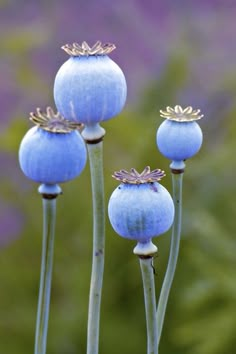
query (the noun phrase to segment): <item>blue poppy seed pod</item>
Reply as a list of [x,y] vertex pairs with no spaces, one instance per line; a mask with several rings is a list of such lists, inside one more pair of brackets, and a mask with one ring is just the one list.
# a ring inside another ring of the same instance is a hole
[[62,117],[59,113],[55,114],[49,106],[46,113],[42,113],[38,108],[36,114],[30,113],[30,120],[37,125],[29,130],[24,137],[20,145],[19,152],[19,161],[21,169],[26,176],[33,181],[47,185],[62,183],[71,180],[80,175],[85,166],[87,158],[87,154],[84,141],[77,129],[79,124],[68,121]]
[[167,107],[166,111],[160,111],[162,117],[167,118],[160,126],[157,131],[156,139],[158,148],[163,155],[169,159],[177,163],[185,160],[190,158],[196,154],[199,150],[202,144],[203,137],[202,132],[200,127],[196,121],[204,116],[200,114],[200,110],[193,110],[190,106],[184,109],[178,105],[173,108]]
[[56,106],[59,112],[65,117],[70,120],[79,122],[87,125],[91,125],[110,119],[120,113],[126,101],[127,89],[125,77],[121,69],[114,61],[110,59],[108,55],[116,47],[112,44],[107,44],[103,45],[98,40],[92,48],[85,42],[80,45],[76,43],[72,45],[68,44],[62,47],[70,56],[70,57],[60,68],[56,76],[54,86],[54,97]]
[[114,173],[113,177],[122,182],[114,191],[110,198],[108,206],[108,213],[111,224],[114,230],[122,237],[129,239],[136,240],[138,243],[133,252],[139,255],[149,255],[155,253],[157,249],[152,243],[152,238],[160,235],[166,232],[172,225],[174,218],[174,204],[170,194],[158,181],[164,176],[164,172],[158,169],[151,171],[147,166],[140,175],[134,168],[129,172],[123,170]]

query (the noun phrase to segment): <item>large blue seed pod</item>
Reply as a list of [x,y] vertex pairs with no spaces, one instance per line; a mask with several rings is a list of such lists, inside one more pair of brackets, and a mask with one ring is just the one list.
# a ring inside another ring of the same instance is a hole
[[87,154],[85,144],[79,132],[74,129],[78,128],[78,124],[72,123],[64,119],[59,114],[55,114],[51,108],[48,108],[45,115],[38,109],[36,114],[31,113],[31,120],[37,125],[29,130],[24,137],[20,145],[19,152],[19,160],[20,166],[24,174],[30,179],[36,182],[46,184],[53,184],[62,183],[71,180],[80,175],[85,166],[87,158]]
[[171,160],[176,161],[182,161],[190,158],[196,154],[199,150],[202,144],[203,137],[201,129],[196,120],[200,119],[203,115],[199,114],[200,110],[193,110],[191,106],[184,109],[178,105],[173,108],[167,107],[166,111],[161,111],[161,116],[167,119],[160,125],[157,131],[156,139],[158,148],[161,153],[166,157]]
[[[111,224],[116,233],[124,238],[136,240],[141,246],[144,250],[146,244],[150,246],[150,242],[153,237],[158,236],[166,232],[172,225],[174,217],[174,206],[172,198],[168,191],[160,184],[157,181],[161,179],[164,175],[163,171],[159,170],[150,171],[150,167],[146,167],[142,173],[138,174],[136,170],[132,169],[130,173],[123,170],[112,175],[122,182],[114,191],[110,198],[108,206],[108,213]],[[143,254],[146,254],[145,249]]]
[[59,112],[66,118],[70,120],[86,124],[92,124],[107,120],[119,114],[123,108],[126,100],[127,90],[125,77],[121,69],[114,61],[110,59],[108,55],[116,46],[109,44],[103,45],[98,41],[91,49],[85,41],[81,46],[75,43],[72,45],[66,45],[62,47],[71,57],[60,68],[56,76],[54,86],[54,97],[56,106]]

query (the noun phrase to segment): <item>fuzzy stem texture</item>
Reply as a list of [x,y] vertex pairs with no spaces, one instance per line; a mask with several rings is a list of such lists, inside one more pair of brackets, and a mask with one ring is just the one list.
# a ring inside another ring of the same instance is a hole
[[45,354],[46,352],[47,335],[50,303],[51,284],[53,263],[54,243],[55,232],[56,210],[56,198],[51,199],[47,199],[43,198],[43,239],[42,250],[41,271],[40,282],[39,295],[37,317],[36,325],[35,344],[35,354]]
[[169,258],[166,272],[160,294],[157,309],[157,316],[158,338],[158,347],[162,332],[164,320],[168,299],[174,276],[177,264],[180,242],[181,233],[182,213],[182,190],[183,172],[179,173],[172,173],[172,177],[173,199],[175,207],[175,213],[174,222],[172,228],[171,242],[170,249]]
[[92,266],[89,301],[87,337],[87,354],[97,354],[99,349],[100,308],[101,306],[101,300],[103,280],[104,266],[105,236],[105,214],[104,191],[103,164],[103,144],[101,140],[99,143],[93,144],[87,143],[90,166],[92,190],[93,208],[93,243]]
[[154,277],[154,271],[152,263],[153,261],[153,257],[146,258],[140,257],[139,258],[143,282],[144,294],[145,310],[146,316],[147,338],[147,354],[158,354],[157,337],[157,328],[156,307],[155,284]]

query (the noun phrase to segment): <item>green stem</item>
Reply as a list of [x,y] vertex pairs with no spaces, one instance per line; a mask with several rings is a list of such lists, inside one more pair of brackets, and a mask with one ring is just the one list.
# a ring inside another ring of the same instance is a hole
[[98,354],[99,340],[100,314],[102,287],[103,282],[104,262],[105,238],[105,213],[104,192],[103,169],[103,144],[101,140],[99,143],[93,144],[87,143],[90,165],[92,189],[93,209],[93,244],[92,267],[89,301],[88,326],[87,333],[87,354]]
[[36,323],[35,346],[34,354],[46,354],[46,348],[48,324],[50,301],[51,286],[52,272],[53,263],[54,243],[55,227],[56,213],[56,195],[51,199],[47,199],[44,197],[42,198],[43,204],[43,238],[42,251],[41,270],[40,283],[38,304],[37,319]]
[[176,268],[178,258],[180,242],[181,231],[182,213],[182,189],[183,171],[179,172],[172,170],[172,179],[173,195],[173,199],[175,207],[175,216],[172,231],[170,250],[168,263],[167,268],[159,298],[157,310],[157,315],[158,337],[158,346],[159,344],[161,335],[163,327],[164,320],[168,299],[174,276]]
[[145,311],[146,315],[147,337],[147,354],[158,354],[157,337],[157,328],[156,307],[155,284],[154,280],[153,257],[149,256],[150,257],[139,257],[143,283],[144,293]]

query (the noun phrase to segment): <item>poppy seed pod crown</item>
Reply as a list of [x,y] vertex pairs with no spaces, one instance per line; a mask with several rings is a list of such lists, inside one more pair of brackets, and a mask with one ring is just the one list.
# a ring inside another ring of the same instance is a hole
[[61,48],[71,56],[60,68],[56,76],[54,86],[54,95],[55,103],[59,112],[65,117],[70,120],[75,121],[89,125],[98,123],[110,119],[120,113],[126,101],[127,89],[125,77],[121,69],[114,61],[109,58],[108,54],[115,50],[115,45],[111,44],[102,44],[99,40],[91,48],[85,41],[81,45],[74,43],[71,45],[67,44]]
[[46,113],[42,113],[39,108],[36,113],[30,113],[30,120],[37,125],[29,130],[24,137],[20,145],[19,152],[19,160],[20,166],[23,172],[27,177],[36,182],[46,184],[55,184],[68,181],[80,175],[85,166],[87,158],[87,154],[85,144],[79,132],[77,131],[79,124],[65,119],[58,113],[54,113],[52,109],[48,106]]
[[123,170],[114,173],[113,177],[122,182],[114,191],[110,198],[108,206],[108,213],[111,224],[114,230],[122,237],[138,241],[138,249],[136,248],[134,252],[138,254],[142,248],[141,254],[147,254],[157,248],[151,243],[151,239],[167,231],[172,225],[174,217],[174,205],[171,197],[169,193],[158,181],[164,176],[164,172],[158,169],[151,171],[149,167],[146,167],[143,172],[139,174],[134,168],[129,172]]

